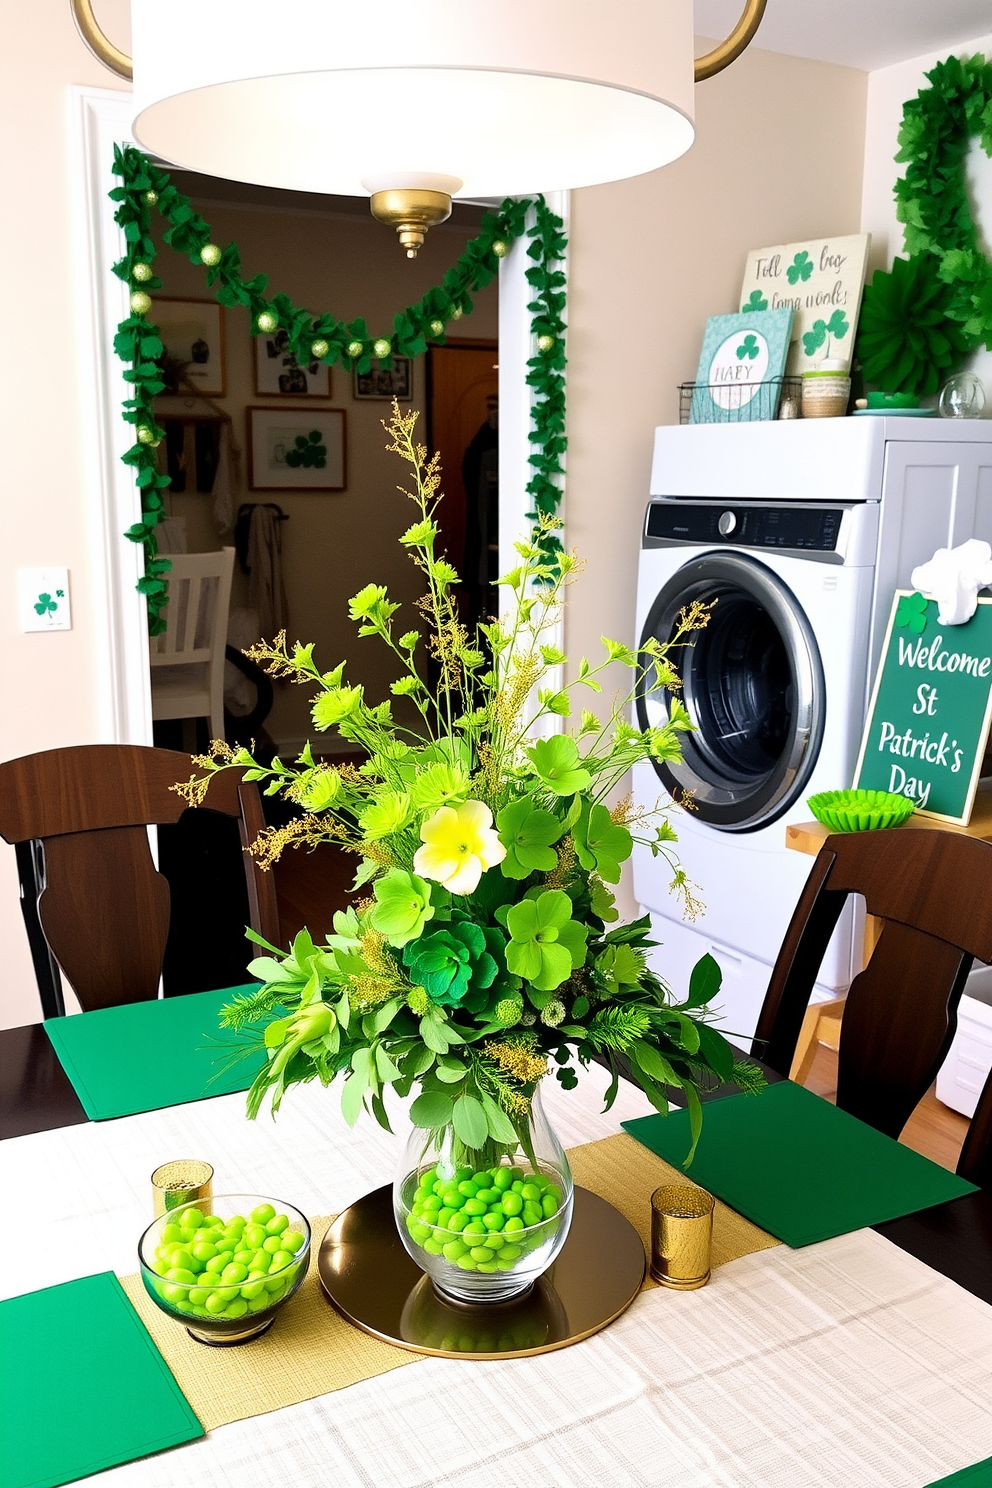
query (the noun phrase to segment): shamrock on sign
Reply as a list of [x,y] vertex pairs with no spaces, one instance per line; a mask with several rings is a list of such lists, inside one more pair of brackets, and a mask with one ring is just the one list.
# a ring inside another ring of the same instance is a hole
[[762,295],[760,290],[756,289],[751,292],[748,300],[741,307],[741,312],[762,312],[768,309],[768,300]]
[[795,285],[800,281],[805,282],[811,277],[813,270],[813,264],[807,251],[801,251],[795,255],[792,263],[786,271],[788,281],[791,285]]
[[748,334],[741,345],[737,347],[736,352],[737,358],[742,360],[746,357],[752,360],[758,356],[759,352],[759,347],[757,337],[752,334]]
[[920,634],[925,630],[927,622],[927,608],[928,602],[924,595],[918,592],[900,597],[894,622],[897,626],[909,628],[913,633]]
[[297,435],[294,442],[294,448],[287,450],[285,454],[285,461],[288,466],[320,469],[325,468],[327,461],[327,449],[322,440],[320,431],[315,430],[310,432],[309,436]]
[[830,349],[829,342],[831,338],[841,340],[851,327],[843,310],[838,309],[834,311],[829,321],[815,320],[811,330],[803,334],[802,338],[804,350],[807,356],[812,356],[826,340],[828,356]]
[[47,592],[40,592],[33,608],[39,616],[43,616],[48,613],[54,613],[58,607],[57,601]]

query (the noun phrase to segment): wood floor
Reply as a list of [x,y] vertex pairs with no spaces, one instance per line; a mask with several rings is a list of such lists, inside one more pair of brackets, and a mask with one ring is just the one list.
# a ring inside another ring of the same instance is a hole
[[[963,1141],[969,1125],[968,1119],[939,1102],[932,1087],[910,1119],[900,1139],[905,1144],[944,1167],[953,1170],[956,1166]],[[807,1088],[831,1101],[836,1097],[837,1054],[820,1044],[806,1083]]]

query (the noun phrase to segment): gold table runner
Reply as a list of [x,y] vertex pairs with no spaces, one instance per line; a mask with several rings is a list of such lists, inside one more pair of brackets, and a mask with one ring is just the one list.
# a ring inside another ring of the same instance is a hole
[[[302,1402],[420,1360],[425,1356],[388,1346],[344,1321],[328,1302],[316,1274],[316,1254],[332,1219],[321,1216],[310,1220],[313,1233],[311,1265],[298,1294],[277,1314],[273,1327],[259,1338],[233,1348],[213,1349],[191,1340],[183,1327],[152,1304],[137,1273],[120,1279],[125,1290],[206,1431]],[[635,1227],[650,1254],[650,1194],[664,1183],[692,1181],[624,1133],[571,1149],[568,1154],[575,1182],[611,1202]],[[717,1200],[715,1207],[712,1263],[714,1267],[781,1243]],[[645,1288],[657,1285],[646,1275]]]

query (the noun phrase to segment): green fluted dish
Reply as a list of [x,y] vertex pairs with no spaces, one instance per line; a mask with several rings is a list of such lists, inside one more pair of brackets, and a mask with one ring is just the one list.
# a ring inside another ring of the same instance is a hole
[[904,795],[876,790],[845,789],[819,793],[809,798],[807,803],[816,819],[833,831],[846,832],[881,829],[900,825],[912,815],[914,808],[912,800]]

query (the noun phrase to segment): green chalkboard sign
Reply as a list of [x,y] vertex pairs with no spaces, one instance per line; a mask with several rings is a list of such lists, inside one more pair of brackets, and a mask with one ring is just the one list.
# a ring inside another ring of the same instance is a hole
[[992,599],[980,599],[974,617],[963,625],[940,626],[936,602],[912,591],[897,591],[888,625],[856,772],[855,787],[891,791],[911,797],[919,813],[963,825],[969,821],[992,716]]

